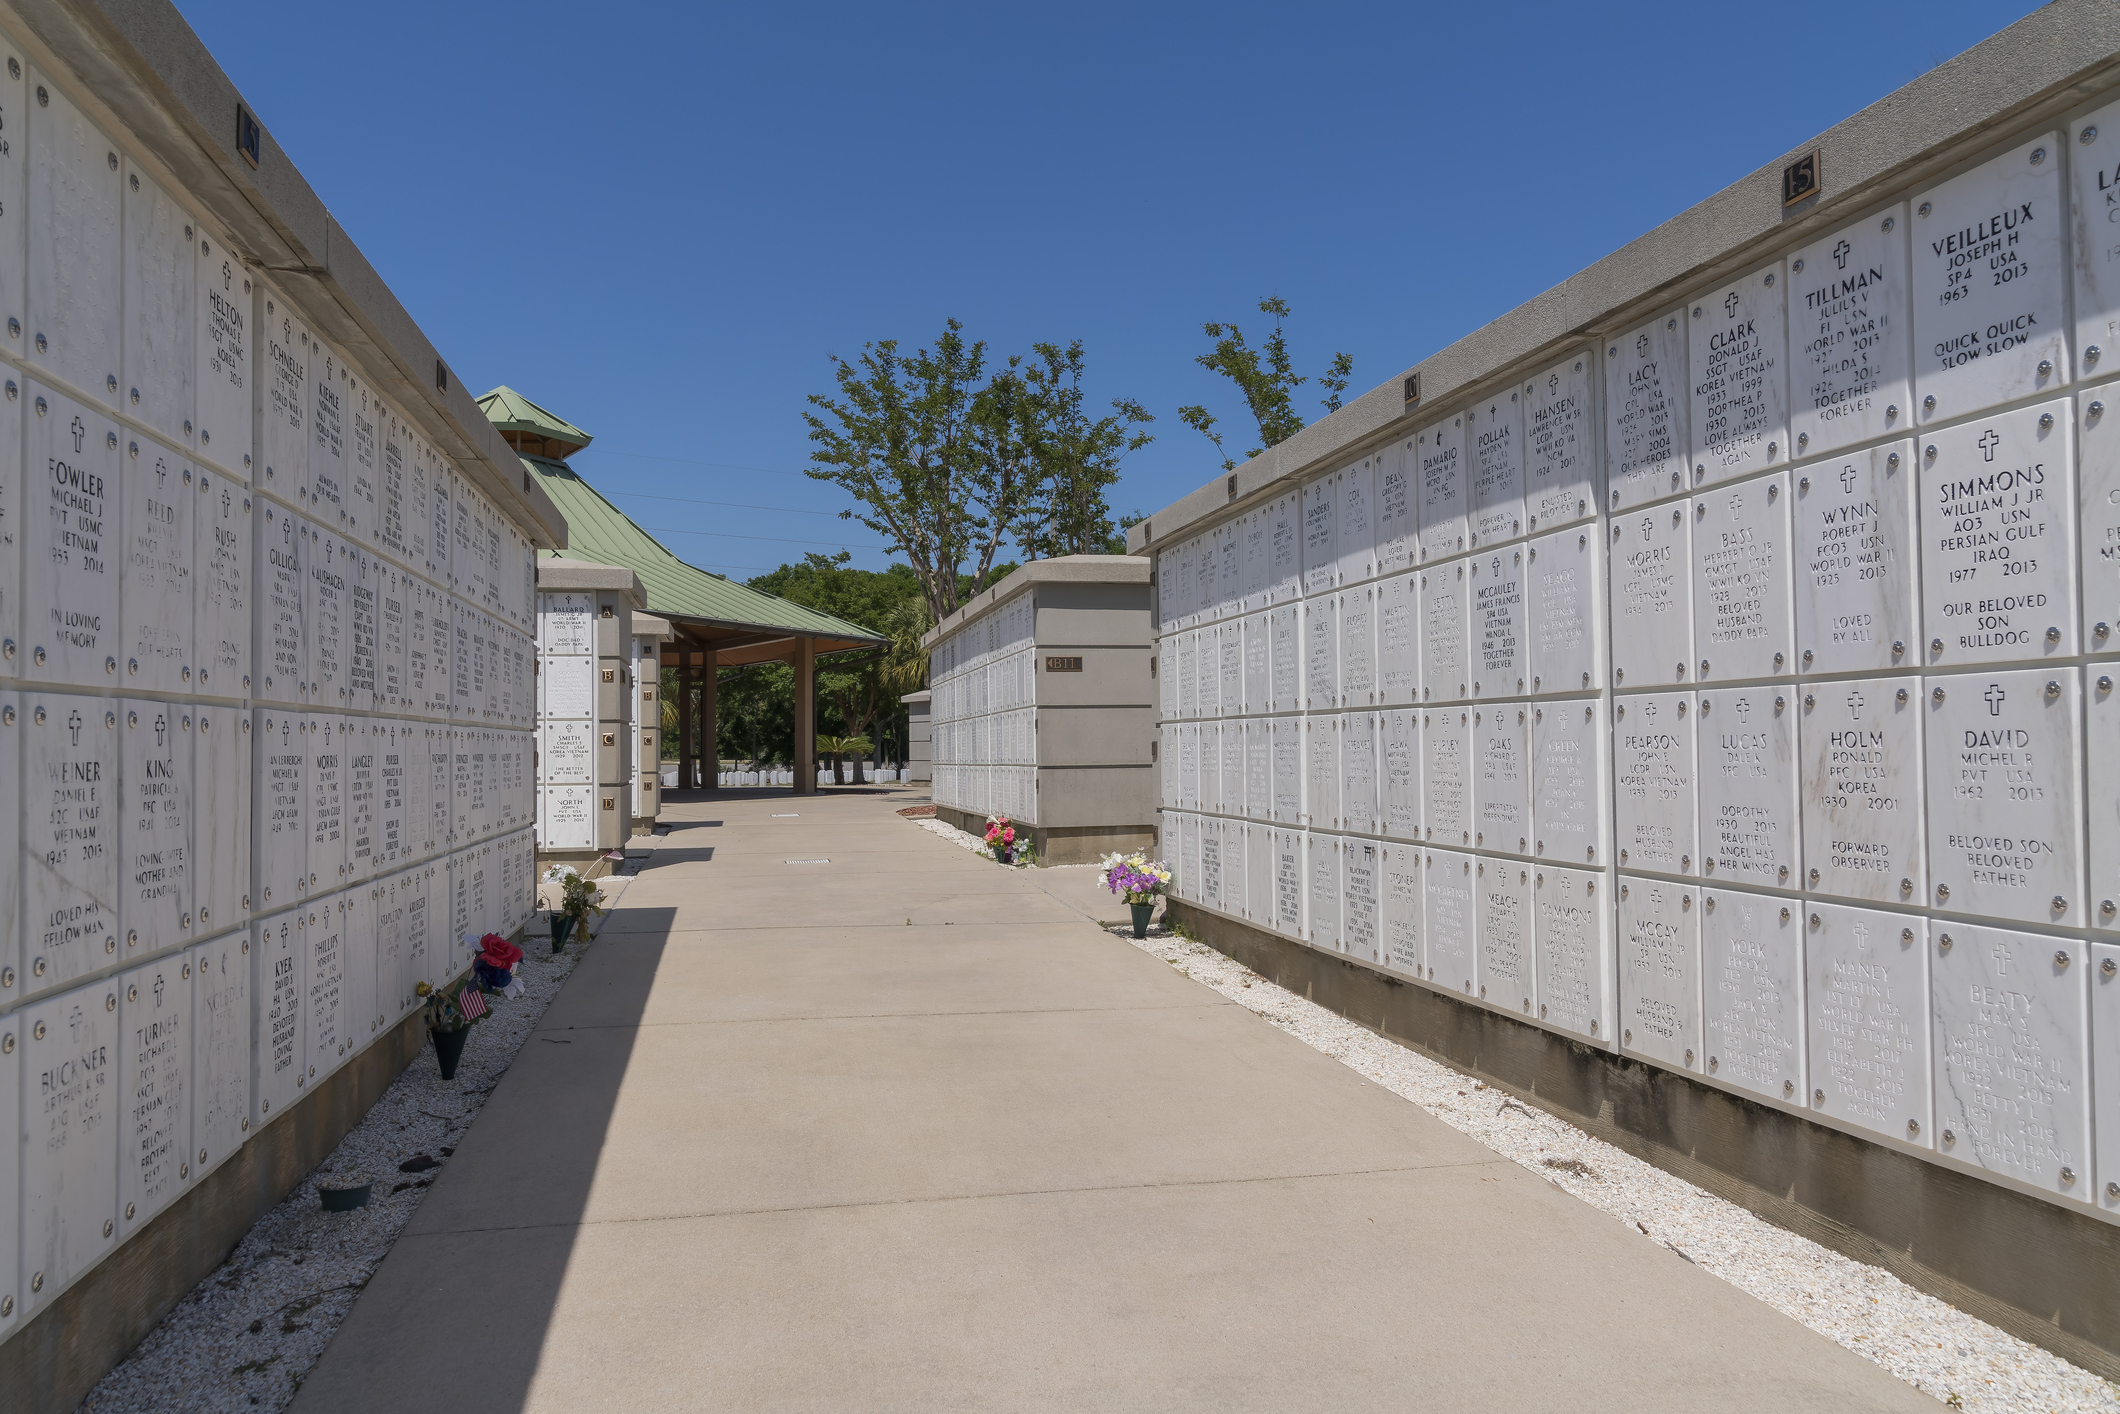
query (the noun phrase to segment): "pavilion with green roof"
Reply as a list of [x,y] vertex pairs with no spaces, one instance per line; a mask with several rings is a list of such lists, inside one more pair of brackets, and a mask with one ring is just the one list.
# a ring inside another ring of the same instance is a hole
[[663,648],[662,666],[677,669],[679,680],[679,786],[713,788],[716,774],[716,668],[771,661],[789,661],[795,670],[795,790],[801,794],[815,789],[815,659],[818,653],[887,646],[887,639],[866,628],[752,588],[683,562],[573,470],[567,459],[590,444],[592,435],[504,385],[477,399],[482,409],[565,516],[569,531],[567,549],[548,554],[625,568],[636,574],[646,592],[647,612],[668,620],[676,637]]

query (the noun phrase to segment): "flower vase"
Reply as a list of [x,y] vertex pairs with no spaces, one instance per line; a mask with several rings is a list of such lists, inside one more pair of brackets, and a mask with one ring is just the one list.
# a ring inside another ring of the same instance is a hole
[[563,912],[554,912],[551,917],[551,949],[554,954],[561,952],[568,940],[574,921],[573,915]]
[[1133,935],[1134,939],[1145,939],[1149,925],[1155,911],[1155,903],[1152,901],[1144,903],[1133,903],[1129,905],[1131,912]]
[[453,1080],[471,1030],[468,1026],[450,1030],[435,1029],[430,1031],[437,1056],[441,1077],[444,1081]]

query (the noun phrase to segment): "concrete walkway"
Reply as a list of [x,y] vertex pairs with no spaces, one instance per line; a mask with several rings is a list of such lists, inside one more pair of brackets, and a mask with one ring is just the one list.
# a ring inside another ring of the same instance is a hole
[[1094,926],[1060,898],[894,816],[902,791],[821,797],[729,794],[666,807],[674,823],[299,1392],[299,1411],[944,1409],[1935,1410],[1936,1403]]

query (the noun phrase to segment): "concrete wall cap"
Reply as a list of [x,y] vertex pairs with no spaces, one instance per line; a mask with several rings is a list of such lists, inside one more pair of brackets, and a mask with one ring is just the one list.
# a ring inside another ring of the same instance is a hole
[[917,692],[903,695],[898,699],[902,704],[913,705],[930,703],[932,696],[931,690],[922,690]]
[[636,611],[631,619],[632,631],[634,638],[652,638],[660,642],[669,642],[675,638],[674,630],[667,619]]
[[625,594],[631,607],[637,611],[645,607],[645,591],[637,575],[631,569],[563,558],[539,558],[537,562],[537,588],[539,592],[586,591],[617,591]]
[[1019,567],[995,585],[973,597],[923,637],[922,646],[929,649],[942,638],[979,619],[1003,603],[1042,583],[1096,583],[1149,585],[1150,569],[1145,560],[1136,557],[1115,555],[1072,555],[1033,561]]

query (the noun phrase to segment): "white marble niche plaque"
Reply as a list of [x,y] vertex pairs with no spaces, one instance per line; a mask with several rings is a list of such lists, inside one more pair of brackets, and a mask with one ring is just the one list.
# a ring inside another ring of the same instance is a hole
[[1791,538],[1787,473],[1777,473],[1740,484],[1714,488],[1697,497],[1694,504],[1693,551],[1694,633],[1699,680],[1760,678],[1787,674],[1793,647]]
[[1302,529],[1300,496],[1292,491],[1270,501],[1264,511],[1268,529],[1267,603],[1282,603],[1300,596],[1301,591],[1302,565]]
[[2093,1125],[2097,1148],[2094,1168],[2098,1205],[2106,1212],[2120,1211],[2120,1047],[2110,1043],[2110,1038],[2120,1034],[2120,944],[2098,943],[2090,947],[2092,969],[2090,1011],[2092,1045],[2092,1093],[2095,1107]]
[[223,239],[198,226],[193,244],[197,254],[194,277],[197,306],[193,363],[199,455],[222,470],[247,477],[252,473],[253,425],[253,343],[251,333],[254,305],[252,279]]
[[1375,834],[1380,830],[1381,801],[1378,773],[1379,714],[1353,711],[1339,717],[1340,828],[1364,834]]
[[1605,406],[1608,503],[1617,512],[1683,491],[1688,484],[1687,455],[1691,437],[1687,411],[1687,332],[1681,309],[1673,309],[1627,332],[1607,345]]
[[1529,868],[1507,859],[1478,859],[1474,870],[1478,897],[1476,996],[1491,1007],[1529,1019],[1535,1015],[1535,995],[1532,887]]
[[197,490],[192,513],[194,602],[192,606],[193,662],[197,672],[199,692],[220,696],[241,696],[251,692],[253,623],[252,500],[248,489],[221,473],[201,468],[195,477]]
[[2105,930],[2120,929],[2120,677],[2113,664],[2098,664],[2089,669],[2087,724],[2088,860],[2091,885],[2092,926]]
[[1218,709],[1223,716],[1238,716],[1244,711],[1244,623],[1240,620],[1232,620],[1221,627],[1218,643],[1219,669]]
[[1917,652],[1913,443],[1903,441],[1862,450],[1798,473],[1793,507],[1796,638],[1800,668],[1807,673],[1840,673],[1909,667],[1920,661]]
[[1699,895],[1694,886],[1636,878],[1621,880],[1619,914],[1620,1037],[1622,1049],[1678,1071],[1702,1070],[1701,945]]
[[28,1006],[0,1026],[20,1031],[25,1108],[21,1150],[21,1260],[30,1311],[43,1306],[115,1247],[120,1143],[127,1108],[121,1080],[118,981],[115,977]]
[[1328,711],[1337,706],[1339,699],[1339,661],[1337,595],[1326,595],[1306,602],[1304,617],[1304,710],[1312,712]]
[[1473,856],[1450,851],[1430,850],[1425,853],[1424,888],[1427,979],[1438,988],[1469,998],[1476,996],[1478,900]]
[[1282,605],[1269,611],[1267,618],[1270,652],[1269,666],[1271,675],[1270,710],[1277,713],[1300,710],[1302,702],[1303,664],[1303,631],[1304,605],[1299,602]]
[[2059,134],[2048,132],[1915,197],[1911,227],[1915,394],[1922,423],[1957,417],[2065,384],[2070,376],[2065,333],[2066,270]]
[[347,867],[346,786],[346,736],[341,719],[334,714],[309,714],[302,720],[308,748],[304,774],[307,830],[308,834],[306,884],[311,897],[321,897],[337,889],[345,879]]
[[119,1086],[124,1121],[119,1160],[119,1233],[130,1234],[166,1207],[191,1181],[191,1105],[193,970],[188,953],[177,953],[122,973],[116,979],[120,1003]]
[[125,408],[170,440],[190,444],[194,406],[192,383],[194,271],[192,220],[138,164],[128,159],[123,162],[126,185],[124,197],[124,289],[123,312]]
[[277,708],[261,708],[256,712],[254,785],[255,885],[257,911],[268,912],[300,902],[306,896],[308,885],[307,779],[309,734],[306,721],[299,713]]
[[1708,1078],[1770,1102],[1800,1106],[1805,1088],[1802,916],[1789,900],[1717,888],[1703,890],[1703,1005]]
[[1374,458],[1376,481],[1375,552],[1376,572],[1381,575],[1401,573],[1419,562],[1418,516],[1420,501],[1417,486],[1417,460],[1411,456],[1411,438],[1380,451]]
[[[2108,653],[2120,647],[2120,387],[2110,387],[2078,399],[2080,463],[2079,557],[2082,587],[2081,610],[2083,641],[2091,653]],[[2115,247],[2120,250],[2120,230],[2116,230]],[[2120,344],[2116,344],[2114,357],[2120,358]]]
[[119,816],[121,793],[116,701],[25,692],[20,703],[23,906],[23,997],[49,991],[119,961]]
[[1519,545],[1470,556],[1468,585],[1471,631],[1470,664],[1473,697],[1520,695],[1525,693],[1528,674],[1526,664],[1525,547]]
[[1474,709],[1471,742],[1473,785],[1474,846],[1518,854],[1530,854],[1531,820],[1530,779],[1531,775],[1530,708],[1520,703],[1490,703]]
[[2091,1202],[2088,947],[2081,941],[2024,934],[1981,926],[1939,923],[1931,927],[1937,1151],[1946,1158],[2010,1177],[2062,1198]]
[[143,957],[196,936],[192,914],[194,862],[190,852],[197,825],[192,766],[196,731],[191,708],[178,703],[128,698],[120,702],[120,746],[119,869],[121,889],[119,920],[126,958]]
[[1304,805],[1304,740],[1302,719],[1277,718],[1270,721],[1271,791],[1271,819],[1278,824],[1293,826],[1302,824]]
[[336,1071],[353,1049],[350,1028],[355,1018],[349,1013],[349,960],[344,931],[344,915],[336,896],[313,901],[304,911],[304,939],[306,992],[303,1009],[308,1054],[304,1077],[313,1082]]
[[1496,394],[1470,411],[1466,450],[1470,464],[1470,547],[1508,540],[1524,532],[1525,498],[1524,491],[1525,441],[1520,394],[1514,389]]
[[28,662],[17,659],[14,670],[36,680],[95,689],[116,686],[121,668],[120,585],[123,555],[120,435],[117,426],[105,413],[31,381],[23,389],[29,404],[25,483],[35,488],[25,509],[23,622],[21,627]]
[[1319,478],[1303,486],[1300,493],[1302,540],[1302,591],[1306,596],[1329,592],[1338,583],[1338,472]]
[[1418,619],[1420,607],[1415,572],[1388,577],[1376,586],[1377,676],[1378,702],[1383,705],[1403,705],[1418,701],[1420,668]]
[[2079,614],[2072,602],[2076,587],[2075,540],[2066,527],[2074,499],[2072,420],[2067,402],[2056,402],[1985,418],[1923,438],[1920,495],[1922,621],[1930,639],[1924,661],[1931,667],[2023,661],[2077,654]]
[[1418,539],[1421,560],[1440,559],[1467,549],[1468,519],[1468,489],[1466,472],[1464,414],[1459,414],[1419,432],[1416,437],[1417,483],[1419,488]]
[[2044,669],[1931,679],[1925,725],[1929,866],[1935,906],[1956,912],[2028,922],[2085,925],[2082,838],[2081,679],[2076,669]]
[[1544,865],[1533,871],[1533,902],[1537,1017],[1543,1025],[1610,1047],[1612,1035],[1612,950],[1611,911],[1603,894],[1604,878],[1595,872]]
[[1396,709],[1379,714],[1381,833],[1404,842],[1422,840],[1422,751],[1419,725],[1421,713],[1411,709]]
[[1532,708],[1532,746],[1533,854],[1548,861],[1584,865],[1602,864],[1609,856],[1603,829],[1610,807],[1604,716],[1597,701],[1539,703]]
[[1698,811],[1696,730],[1697,720],[1692,693],[1666,693],[1618,699],[1614,705],[1615,725],[1613,760],[1619,863],[1625,868],[1684,874],[1695,873]]
[[37,215],[29,224],[27,347],[15,342],[11,350],[113,408],[120,402],[116,375],[121,363],[122,219],[123,178],[117,148],[45,72],[32,67],[29,79],[41,97],[35,122],[28,126],[28,209]]
[[1430,843],[1460,848],[1472,844],[1472,774],[1469,708],[1445,707],[1423,711],[1421,718],[1421,770],[1423,813],[1423,838]]
[[[2076,242],[2074,269],[2074,309],[2076,320],[2076,344],[2085,378],[2112,372],[2112,359],[2120,350],[2120,103],[2111,103],[2070,125],[2076,140],[2070,150]],[[2120,1191],[2102,1197],[2108,1209],[2120,1204]]]
[[1809,683],[1803,691],[1799,741],[1802,758],[1802,824],[1806,887],[1841,898],[1912,904],[1927,897],[1923,780],[1921,680],[1908,678]]
[[1378,961],[1389,971],[1425,982],[1425,883],[1422,871],[1423,852],[1417,847],[1389,842],[1379,848],[1380,933]]
[[1591,377],[1588,353],[1579,353],[1540,373],[1524,385],[1522,405],[1524,446],[1525,531],[1550,531],[1593,516],[1596,499],[1591,453],[1590,418]]
[[1792,375],[1790,431],[1796,457],[1816,456],[1906,429],[1912,425],[1907,312],[1909,289],[1906,207],[1896,205],[1819,238],[1795,253],[1790,262],[1788,309]]
[[1304,916],[1306,836],[1299,830],[1272,830],[1270,834],[1270,858],[1272,903],[1271,926],[1283,935],[1300,940],[1304,937]]
[[1929,1122],[1929,975],[1927,920],[1833,903],[1810,903],[1804,924],[1804,1030],[1812,1111],[1922,1149],[1934,1147]]
[[1693,484],[1732,479],[1788,461],[1788,399],[1787,334],[1782,263],[1778,261],[1693,301],[1690,311],[1690,410],[1693,432]]
[[1304,804],[1303,823],[1314,829],[1338,829],[1341,821],[1341,791],[1339,745],[1341,719],[1336,716],[1304,717],[1301,730],[1304,754]]
[[1699,693],[1696,723],[1699,815],[1699,845],[1703,878],[1724,883],[1782,888],[1792,886],[1800,860],[1801,819],[1797,775],[1796,713],[1787,686],[1706,690]]
[[1365,963],[1373,964],[1380,961],[1380,886],[1382,882],[1382,846],[1370,840],[1346,839],[1340,843],[1344,903],[1341,927],[1341,951]]
[[1337,594],[1340,705],[1347,707],[1368,707],[1378,702],[1376,619],[1378,611],[1378,586],[1362,585]]
[[1372,578],[1377,572],[1375,545],[1376,517],[1375,458],[1365,458],[1337,474],[1338,523],[1336,533],[1337,566],[1336,583],[1343,585],[1357,584]]
[[1693,654],[1691,514],[1686,504],[1653,507],[1613,519],[1610,532],[1613,539],[1611,573],[1612,612],[1611,657],[1615,684],[1638,688],[1688,681]]
[[313,344],[306,324],[295,312],[291,304],[271,287],[259,282],[259,298],[263,310],[260,323],[265,361],[260,377],[257,438],[262,454],[262,475],[254,484],[288,501],[306,505],[308,480],[309,400],[307,391],[310,364],[319,350]]
[[1470,673],[1469,634],[1470,630],[1469,585],[1465,561],[1419,572],[1419,610],[1422,701],[1427,702],[1451,702],[1469,697]]
[[1262,612],[1248,615],[1240,621],[1243,678],[1240,691],[1247,711],[1261,714],[1271,709],[1270,629],[1267,613]]
[[243,929],[195,946],[185,954],[193,970],[193,1006],[191,1028],[192,1105],[189,1150],[195,1163],[194,1177],[202,1177],[240,1147],[249,1128],[252,1036],[250,933]]
[[1602,648],[1605,638],[1604,596],[1605,576],[1604,542],[1597,526],[1562,531],[1536,539],[1526,547],[1526,640],[1531,692],[1544,693],[1587,691],[1605,681]]
[[266,701],[291,705],[305,701],[308,658],[305,599],[305,568],[311,549],[306,526],[293,513],[269,502],[264,505],[258,561],[262,672],[257,695]]
[[1264,821],[1273,817],[1273,793],[1271,759],[1271,725],[1267,720],[1252,719],[1241,723],[1245,776],[1244,789],[1245,815],[1252,820]]
[[345,501],[348,455],[347,403],[351,394],[345,360],[327,345],[313,338],[315,354],[311,361],[308,394],[310,417],[310,443],[308,453],[308,512],[320,529],[335,533],[345,531],[347,519]]

